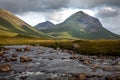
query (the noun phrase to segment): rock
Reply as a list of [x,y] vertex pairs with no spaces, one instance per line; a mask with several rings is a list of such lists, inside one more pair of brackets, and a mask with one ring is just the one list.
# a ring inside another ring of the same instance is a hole
[[86,80],[86,74],[85,73],[81,73],[77,75],[78,80]]
[[118,61],[112,64],[113,65],[120,65],[120,61]]
[[5,54],[2,50],[0,53],[0,56],[3,56]]
[[10,58],[5,58],[6,63],[7,62],[10,62],[11,61]]
[[83,57],[79,57],[78,61],[79,60],[80,61],[84,61]]
[[17,57],[17,54],[15,53],[11,55],[13,56],[11,57]]
[[78,56],[74,55],[73,55],[69,58],[72,59],[78,59]]
[[24,56],[21,56],[20,58],[20,62],[29,62],[33,60],[32,58]]
[[120,73],[116,73],[109,76],[113,79],[110,80],[120,80]]
[[105,79],[106,80],[112,80],[114,79],[110,76],[106,76]]
[[82,63],[87,65],[91,63],[87,60],[83,60],[85,61]]
[[30,65],[26,65],[25,68],[27,68],[27,69],[32,67]]
[[44,54],[46,52],[40,52],[37,54]]
[[20,48],[16,49],[16,51],[20,52],[24,51]]
[[69,77],[68,80],[79,80],[75,77]]
[[107,66],[103,67],[103,70],[107,71],[111,71],[112,69],[112,67],[110,66]]
[[95,63],[92,67],[93,70],[96,70],[98,67],[99,66],[97,62],[96,65]]
[[9,61],[17,61],[17,57],[13,57],[9,59],[11,60]]
[[7,80],[5,78],[1,78],[0,76],[0,80]]
[[30,51],[30,47],[28,46],[27,45],[25,49],[24,47],[24,51]]
[[10,65],[8,64],[1,64],[0,67],[0,72],[8,72],[12,70]]
[[17,57],[13,57],[11,58],[5,58],[5,61],[8,62],[13,61],[17,61]]

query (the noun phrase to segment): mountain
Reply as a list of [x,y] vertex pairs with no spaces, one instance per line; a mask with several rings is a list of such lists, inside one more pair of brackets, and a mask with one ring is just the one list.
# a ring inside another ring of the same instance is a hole
[[50,28],[56,25],[49,21],[45,21],[47,22],[40,23],[35,26],[36,29],[45,29]]
[[26,23],[14,15],[10,12],[6,10],[2,9],[0,9],[0,37],[3,36],[1,37],[7,36],[5,37],[10,37],[21,36],[19,35],[23,36],[27,36],[36,37],[45,38],[50,37],[44,34],[44,33],[37,30]]
[[116,39],[120,38],[120,36],[113,33],[104,28],[98,19],[88,15],[88,14],[85,13],[81,11],[78,12],[72,15],[68,18],[62,23],[59,24],[52,28],[48,29],[46,29],[42,30],[42,31],[58,38],[68,38],[72,39],[70,38],[74,39],[72,38],[77,39]]

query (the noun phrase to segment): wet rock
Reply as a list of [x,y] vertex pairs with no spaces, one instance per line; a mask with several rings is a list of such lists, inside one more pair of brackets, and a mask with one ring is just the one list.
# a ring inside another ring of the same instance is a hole
[[10,64],[1,64],[0,67],[0,72],[8,72],[12,70]]
[[11,61],[10,58],[5,58],[6,63],[7,62],[10,62]]
[[16,51],[21,52],[23,51],[22,48],[17,48]]
[[46,52],[38,52],[40,53],[36,53],[39,54],[44,54]]
[[25,68],[27,68],[27,69],[32,67],[30,65],[26,65]]
[[0,56],[2,56],[6,53],[2,51],[1,51],[0,54]]
[[114,73],[116,74],[109,75],[108,78],[111,78],[107,80],[120,80],[120,73]]
[[79,73],[81,74],[77,74],[77,76],[78,80],[86,80],[86,74],[84,73]]
[[111,65],[114,65],[112,66],[116,65],[120,65],[120,61],[117,61]]
[[0,80],[7,80],[4,78],[0,78]]
[[21,56],[20,58],[20,62],[29,62],[33,60],[31,57]]
[[26,76],[22,76],[21,75],[20,80],[27,80],[28,77]]
[[92,70],[96,70],[99,66],[97,62],[96,65],[95,63],[92,67],[91,66]]
[[114,79],[110,76],[106,76],[105,79],[106,80],[112,80]]
[[72,76],[73,77],[69,77],[68,80],[79,80],[77,78]]
[[11,57],[17,57],[17,54],[15,53],[11,55],[13,56]]
[[78,56],[74,55],[73,55],[69,58],[72,59],[78,59]]
[[31,51],[29,46],[26,46],[26,48],[24,48],[24,51]]
[[13,57],[11,58],[5,58],[5,61],[8,62],[13,61],[17,61],[17,57]]
[[84,60],[83,64],[87,64],[86,65],[90,64],[90,61],[88,60]]
[[84,58],[83,57],[79,57],[78,60],[80,61],[84,61]]
[[103,70],[107,71],[111,71],[113,68],[110,66],[105,66],[104,68],[103,66]]
[[9,61],[17,61],[17,57],[13,57],[9,59],[11,60]]

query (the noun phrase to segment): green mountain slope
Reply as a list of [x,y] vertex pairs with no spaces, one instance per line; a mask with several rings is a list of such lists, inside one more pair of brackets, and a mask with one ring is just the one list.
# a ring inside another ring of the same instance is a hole
[[48,29],[46,29],[42,30],[42,31],[58,38],[65,38],[80,39],[119,39],[120,37],[120,36],[113,33],[104,28],[98,19],[88,15],[89,14],[85,14],[85,13],[81,11],[79,12],[78,12],[74,14],[64,21],[63,23],[59,24],[52,28]]
[[50,37],[41,32],[32,27],[20,19],[18,18],[10,12],[6,10],[2,9],[0,9],[0,36],[6,36],[13,37],[19,35],[24,35],[22,36],[26,35],[24,36],[30,36],[43,38],[47,38]]

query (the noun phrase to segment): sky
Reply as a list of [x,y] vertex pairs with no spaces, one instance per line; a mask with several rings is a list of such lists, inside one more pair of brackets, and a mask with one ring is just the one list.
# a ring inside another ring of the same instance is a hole
[[0,8],[9,10],[10,11],[23,20],[29,24],[33,26],[37,25],[39,23],[46,21],[50,21],[54,23],[55,24],[61,23],[62,22],[71,15],[79,11],[83,11],[88,14],[99,19],[104,27],[112,32],[117,33],[115,34],[120,34],[120,0],[0,0]]

